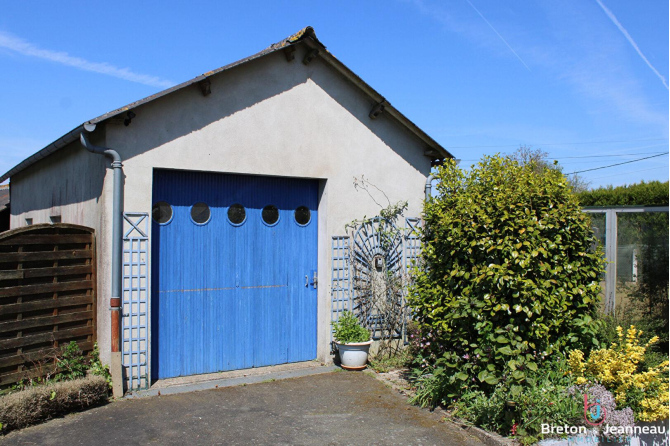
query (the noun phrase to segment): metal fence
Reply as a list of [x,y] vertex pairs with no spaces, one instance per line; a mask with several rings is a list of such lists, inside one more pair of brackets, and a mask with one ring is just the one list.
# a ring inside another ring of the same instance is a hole
[[648,293],[667,293],[668,285],[668,206],[642,207],[587,207],[583,210],[591,215],[595,234],[604,248],[605,257],[607,262],[604,283],[603,311],[609,314],[615,313],[619,306],[626,305],[635,300],[648,303],[653,302],[654,297]]

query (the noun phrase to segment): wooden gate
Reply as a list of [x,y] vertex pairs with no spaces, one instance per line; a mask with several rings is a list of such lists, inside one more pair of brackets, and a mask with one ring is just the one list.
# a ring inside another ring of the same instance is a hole
[[0,387],[5,387],[26,378],[43,376],[53,369],[53,359],[59,348],[75,340],[84,353],[91,351],[96,339],[95,246],[94,229],[68,224],[40,224],[0,233]]

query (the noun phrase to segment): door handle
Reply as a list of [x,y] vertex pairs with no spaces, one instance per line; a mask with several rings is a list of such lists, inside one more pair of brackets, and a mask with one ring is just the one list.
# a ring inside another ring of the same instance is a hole
[[308,275],[305,275],[305,287],[308,287],[309,285],[309,280]]

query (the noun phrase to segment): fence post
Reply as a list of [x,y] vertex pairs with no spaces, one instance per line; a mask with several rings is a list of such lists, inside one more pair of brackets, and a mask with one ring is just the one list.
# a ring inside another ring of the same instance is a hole
[[617,214],[615,209],[606,209],[606,252],[605,254],[607,259],[606,270],[605,297],[605,313],[610,314],[614,314],[616,302],[616,275],[617,271],[616,267],[617,255]]

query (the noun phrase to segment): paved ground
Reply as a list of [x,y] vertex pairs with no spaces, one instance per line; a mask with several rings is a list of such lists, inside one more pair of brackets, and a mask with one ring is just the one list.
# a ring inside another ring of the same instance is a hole
[[480,441],[454,425],[441,422],[439,415],[406,404],[406,399],[374,378],[363,373],[349,372],[334,372],[292,379],[174,395],[125,400],[8,434],[1,443],[8,445],[116,445],[146,444],[175,445],[366,445],[482,445]]

